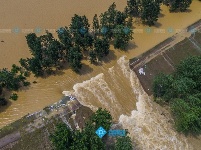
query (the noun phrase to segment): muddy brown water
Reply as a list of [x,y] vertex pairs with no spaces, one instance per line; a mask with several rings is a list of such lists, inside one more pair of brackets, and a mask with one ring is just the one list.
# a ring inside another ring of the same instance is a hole
[[[31,77],[30,82],[37,81],[37,83],[32,85],[27,89],[18,92],[19,98],[16,102],[11,102],[10,106],[0,113],[0,128],[20,118],[28,113],[32,113],[41,109],[48,105],[58,101],[62,97],[62,92],[67,93],[72,93],[77,96],[81,103],[95,110],[98,107],[103,107],[109,109],[115,120],[119,120],[123,123],[125,128],[128,128],[134,141],[138,143],[142,149],[152,149],[155,144],[160,149],[189,149],[193,145],[199,147],[199,142],[192,140],[189,143],[187,138],[179,135],[172,129],[170,124],[166,125],[167,119],[156,114],[163,108],[158,107],[156,112],[154,109],[155,105],[149,100],[150,98],[143,91],[134,72],[129,69],[128,59],[135,57],[149,49],[184,28],[201,18],[201,3],[197,1],[193,1],[190,10],[185,13],[174,13],[170,14],[167,7],[163,6],[160,17],[156,26],[152,28],[150,33],[145,32],[147,27],[142,25],[135,21],[134,25],[135,29],[134,39],[130,44],[127,52],[116,51],[112,46],[110,54],[104,61],[102,66],[95,66],[86,61],[83,61],[84,65],[80,75],[75,74],[69,69],[63,71],[63,73],[43,79]],[[29,30],[37,28],[46,29],[51,29],[52,32],[59,27],[68,25],[73,14],[85,15],[91,20],[95,13],[99,15],[106,10],[113,1],[109,0],[96,1],[84,0],[80,1],[76,0],[62,0],[54,1],[42,0],[44,1],[36,0],[29,1],[25,0],[18,0],[14,1],[8,0],[0,0],[0,14],[1,18],[0,27],[0,41],[5,41],[0,43],[0,68],[6,67],[10,68],[13,63],[17,63],[20,58],[31,57],[26,44],[25,36]],[[126,1],[116,1],[117,8],[121,10],[125,7]],[[23,29],[18,33],[13,33],[11,30],[15,28]],[[173,32],[167,32],[167,28],[174,28]],[[160,137],[161,142],[156,141]],[[148,143],[143,145],[143,141]],[[57,34],[53,33],[54,37]],[[196,144],[189,144],[194,142]]]

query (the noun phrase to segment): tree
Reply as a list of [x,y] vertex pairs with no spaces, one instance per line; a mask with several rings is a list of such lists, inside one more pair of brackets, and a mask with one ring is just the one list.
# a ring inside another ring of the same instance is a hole
[[[59,124],[56,126],[56,130],[50,135],[50,139],[52,142],[55,148],[59,150],[67,149],[72,150],[106,150],[106,145],[103,139],[99,138],[96,134],[96,132],[97,128],[101,126],[107,130],[109,130],[112,123],[112,118],[110,114],[107,110],[99,108],[85,123],[85,127],[80,130],[76,130],[72,131],[68,129],[64,123],[63,124]],[[117,143],[115,144],[116,148],[116,150],[122,149],[124,150],[128,150],[132,149],[131,141],[129,137],[127,136],[125,137],[119,138],[117,139]],[[122,145],[125,144],[124,146]]]
[[76,150],[80,149],[84,150],[88,150],[88,148],[86,144],[88,143],[86,143],[87,141],[87,135],[86,135],[79,131],[75,131],[73,135],[72,136],[73,141],[70,145],[69,150]]
[[180,63],[177,67],[175,72],[170,75],[166,75],[162,74],[156,77],[155,76],[153,87],[154,96],[155,98],[159,98],[163,101],[169,102],[170,107],[174,118],[175,124],[176,129],[180,132],[182,132],[186,134],[200,134],[201,132],[201,119],[200,121],[201,115],[201,87],[200,89],[201,83],[201,76],[200,78],[201,70],[201,56],[190,56],[184,60],[180,62]]
[[130,30],[133,24],[133,18],[132,17],[128,17],[128,21],[127,19],[126,23],[125,27],[126,25]]
[[96,58],[100,61],[103,57],[108,55],[109,53],[109,40],[106,38],[102,38],[104,39],[96,39],[94,43],[94,52],[96,56]]
[[74,35],[75,36],[77,34],[82,34],[86,32],[88,32],[90,26],[88,22],[88,20],[84,14],[84,16],[80,16],[76,14],[75,13],[74,17],[72,17],[70,26],[70,30]]
[[118,137],[116,142],[115,145],[114,150],[133,150],[132,144],[131,140],[129,136],[124,136],[122,137]]
[[199,105],[191,105],[191,106],[183,100],[181,99],[174,99],[174,100],[171,105],[171,109],[173,113],[173,115],[175,119],[175,123],[176,129],[180,132],[182,132],[188,134],[188,133],[199,134],[201,133],[201,123],[200,119],[201,115],[201,100],[191,96],[190,100],[197,101],[197,104]]
[[18,99],[18,95],[16,93],[12,93],[12,96],[11,94],[10,99],[15,100],[16,100]]
[[[4,91],[9,91],[10,94],[13,91],[17,91],[20,87],[24,86],[28,86],[30,83],[26,81],[26,77],[24,75],[23,69],[22,71],[21,68],[14,64],[13,63],[12,68],[10,72],[7,68],[0,69],[0,105],[3,106],[7,104],[7,102],[5,98],[5,94]],[[14,94],[11,94],[10,99],[17,100],[18,97],[16,93],[12,93]]]
[[82,66],[81,62],[82,58],[83,57],[80,49],[79,46],[75,46],[77,47],[71,47],[68,53],[68,61],[70,65],[73,70],[73,71],[78,72],[79,72],[79,68],[80,70]]
[[42,76],[44,73],[43,67],[40,59],[36,57],[34,58],[35,57],[31,58],[26,59],[28,60],[23,60],[22,58],[21,63],[27,63],[28,65],[28,69],[36,76]]
[[113,30],[115,30],[114,35],[114,48],[117,49],[126,50],[126,48],[130,39],[131,40],[133,39],[132,34],[133,33],[128,27],[121,25],[117,25],[115,29]]
[[160,13],[160,3],[158,1],[154,0],[142,0],[140,10],[140,17],[143,23],[148,25],[150,26],[154,25],[157,20],[158,20],[158,16]]
[[172,12],[179,10],[182,12],[186,11],[187,9],[188,7],[189,9],[191,2],[192,4],[192,0],[165,0],[163,1],[165,5],[169,6],[169,11]]
[[67,128],[66,124],[62,123],[60,123],[56,125],[56,128],[53,134],[50,134],[50,139],[54,146],[56,150],[64,150],[69,148],[73,140],[72,137],[72,131],[68,128]]
[[101,108],[99,108],[91,117],[91,121],[94,122],[95,122],[95,129],[98,129],[101,125],[105,130],[109,130],[112,124],[112,117],[109,112],[105,109],[104,110]]
[[[166,75],[163,73],[158,74],[154,79],[153,84],[153,94],[155,98],[165,97],[163,96],[167,94],[166,92],[169,91],[166,89],[169,89],[172,82],[172,76],[170,75]],[[165,99],[165,101],[169,101],[169,99]]]
[[99,34],[100,30],[99,32],[100,26],[99,21],[96,13],[93,18],[93,28],[94,36],[96,39],[97,34],[98,36]]
[[75,14],[75,15],[76,16],[72,17],[70,26],[70,30],[73,35],[73,39],[74,45],[78,46],[83,50],[88,50],[93,44],[93,38],[91,34],[90,35],[89,30],[90,24],[89,26],[88,20],[85,15],[83,16],[79,16]]
[[97,59],[96,56],[96,54],[94,50],[90,50],[92,51],[89,51],[89,59],[91,63],[95,63]]
[[134,16],[139,16],[140,10],[140,4],[141,4],[140,0],[127,0],[127,8],[126,8],[129,15]]
[[35,33],[29,33],[26,37],[27,44],[30,49],[30,51],[33,56],[38,56],[41,60],[42,58],[42,52],[40,38],[37,37]]
[[21,83],[27,79],[21,75],[17,75],[17,74],[10,71],[6,68],[2,68],[4,69],[0,70],[0,84],[2,88],[6,88],[7,90],[11,90],[12,92],[12,90],[16,91],[17,90],[21,87]]
[[106,12],[102,13],[101,12],[100,19],[101,29],[103,30],[103,29],[107,31],[103,31],[102,30],[102,34],[103,36],[108,38],[109,40],[113,38],[113,31],[117,25],[125,25],[126,21],[127,15],[125,12],[121,12],[117,10],[116,9],[116,4],[114,3],[110,6],[109,6],[108,10]]
[[62,28],[64,27],[60,28],[61,29],[57,30],[58,37],[60,42],[65,46],[66,50],[67,50],[71,47],[73,46],[72,40],[72,36],[70,31],[68,27]]

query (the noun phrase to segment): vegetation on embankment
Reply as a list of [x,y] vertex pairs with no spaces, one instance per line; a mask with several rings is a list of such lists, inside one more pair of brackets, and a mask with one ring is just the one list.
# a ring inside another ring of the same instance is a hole
[[95,132],[101,126],[107,131],[109,130],[112,124],[112,118],[109,112],[100,108],[95,112],[91,116],[85,124],[84,128],[80,131],[79,130],[71,131],[68,127],[67,129],[66,124],[62,123],[57,125],[55,131],[50,135],[50,139],[52,142],[56,150],[66,149],[73,150],[79,150],[77,149],[87,150],[91,149],[98,150],[112,149],[113,150],[131,150],[133,149],[132,144],[130,137],[127,135],[123,137],[117,137],[116,142],[117,143],[110,143],[110,145],[106,145],[105,142],[109,138],[105,135],[102,139],[97,136]]
[[194,134],[196,135],[201,133],[201,77],[201,56],[191,56],[181,62],[173,73],[168,75],[162,73],[155,77],[153,84],[153,93],[156,102],[161,102],[166,103],[170,106],[175,123],[175,126],[178,131],[187,134]]

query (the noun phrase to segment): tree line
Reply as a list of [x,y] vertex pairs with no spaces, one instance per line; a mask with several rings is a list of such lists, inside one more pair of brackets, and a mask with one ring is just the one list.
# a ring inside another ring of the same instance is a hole
[[54,132],[50,134],[50,139],[53,145],[56,150],[67,150],[65,149],[72,150],[104,150],[108,149],[115,150],[131,150],[133,149],[131,140],[129,136],[127,131],[126,136],[120,137],[121,136],[116,137],[116,142],[110,143],[110,145],[106,145],[105,141],[107,140],[107,133],[102,139],[97,136],[95,132],[101,125],[107,132],[110,128],[112,124],[112,117],[108,111],[104,109],[99,108],[96,112],[91,115],[91,116],[85,124],[84,128],[81,130],[71,130],[63,123],[59,123],[57,124]]
[[80,16],[76,14],[72,17],[70,27],[61,27],[57,32],[59,40],[55,39],[47,30],[45,35],[37,37],[35,33],[31,33],[26,36],[27,43],[31,53],[33,56],[32,58],[22,59],[20,61],[21,66],[35,74],[37,76],[42,76],[46,72],[51,72],[55,68],[61,68],[63,62],[68,62],[73,71],[77,72],[81,69],[82,65],[81,61],[84,57],[88,59],[93,64],[101,60],[109,54],[110,43],[114,43],[114,48],[117,49],[126,50],[129,41],[133,39],[132,35],[133,33],[131,29],[132,25],[133,17],[140,17],[143,23],[150,26],[154,25],[157,20],[160,13],[160,6],[162,3],[168,6],[171,12],[178,11],[176,10],[185,11],[190,5],[193,0],[128,0],[125,8],[123,12],[116,9],[116,5],[114,2],[107,10],[98,17],[96,13],[93,18],[92,27],[93,31],[90,31],[90,25],[88,20],[86,16]]
[[[133,17],[137,17],[141,19],[142,23],[151,26],[155,24],[158,19],[160,12],[160,5],[163,3],[169,7],[170,12],[182,11],[186,11],[189,7],[192,1],[193,0],[128,0],[125,8],[123,12],[116,9],[116,5],[114,2],[107,10],[98,17],[96,13],[93,18],[92,27],[93,31],[90,30],[90,25],[88,20],[86,16],[80,16],[76,14],[72,17],[70,27],[63,27],[57,30],[58,40],[54,38],[52,34],[47,31],[46,30],[46,34],[38,37],[35,33],[31,33],[26,36],[27,44],[32,55],[32,58],[21,58],[19,62],[20,62],[21,67],[15,66],[21,70],[17,72],[23,71],[28,75],[31,71],[35,76],[43,76],[46,74],[51,74],[55,70],[61,69],[64,63],[68,63],[74,72],[78,72],[82,67],[82,59],[86,58],[93,64],[94,64],[100,61],[109,54],[110,50],[110,44],[113,43],[115,49],[126,50],[128,45],[129,41],[133,39],[132,34],[133,36],[132,27],[133,21]],[[20,83],[25,83],[27,86],[26,76],[21,77],[23,73],[17,74],[19,73],[13,73],[5,68],[1,70],[0,97],[0,105],[5,105],[6,103],[5,96],[3,91],[7,90],[12,91],[12,88],[8,88],[12,78],[13,84],[19,85],[18,88],[24,85]],[[17,99],[17,95],[18,94],[14,93],[11,95],[11,99]],[[9,74],[11,78],[6,78],[5,74]]]
[[184,60],[177,66],[176,71],[169,75],[164,74],[162,73],[155,77],[153,84],[153,93],[156,101],[165,103],[169,105],[171,109],[175,124],[176,129],[180,132],[182,132],[186,134],[200,134],[201,132],[201,56],[191,56]]
[[179,12],[177,11],[183,12],[187,10],[192,2],[192,0],[127,0],[127,6],[126,6],[124,11],[130,15],[130,16],[137,17],[141,19],[142,23],[150,26],[154,25],[158,19],[160,12],[160,5],[163,4],[169,7],[169,11],[172,12]]
[[68,62],[73,71],[77,72],[81,69],[82,65],[81,61],[84,57],[88,59],[91,63],[96,63],[109,54],[110,44],[113,40],[115,49],[125,50],[129,42],[132,38],[132,32],[130,29],[132,24],[125,13],[120,11],[116,10],[116,5],[117,4],[113,3],[106,12],[102,13],[99,18],[95,13],[92,25],[93,31],[90,31],[90,25],[88,20],[86,16],[80,16],[76,14],[72,17],[70,26],[62,27],[57,30],[58,40],[54,38],[52,34],[47,31],[46,30],[46,34],[39,37],[37,37],[35,33],[31,33],[26,36],[27,43],[33,58],[21,59],[20,62],[21,66],[30,71],[37,76],[43,76],[45,72],[50,72],[54,69],[61,68],[63,63]]

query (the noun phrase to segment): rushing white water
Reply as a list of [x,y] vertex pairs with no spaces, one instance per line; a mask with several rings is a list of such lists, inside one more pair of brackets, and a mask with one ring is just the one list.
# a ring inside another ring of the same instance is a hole
[[71,94],[75,95],[81,102],[83,104],[93,109],[97,109],[97,107],[103,107],[110,111],[114,118],[117,120],[119,116],[123,113],[126,114],[136,107],[135,104],[136,103],[135,98],[134,92],[132,90],[130,82],[132,80],[132,76],[133,72],[129,70],[128,65],[128,61],[126,61],[125,56],[122,56],[118,61],[117,65],[110,68],[106,71],[103,73],[96,75],[98,76],[93,77],[89,80],[85,81],[84,82],[75,84],[73,88],[73,91],[64,91],[63,93],[67,95],[70,93]]
[[119,121],[122,125],[124,129],[125,128],[129,130],[132,139],[137,145],[138,149],[149,150],[189,150],[193,149],[191,145],[187,142],[187,140],[183,135],[179,135],[173,128],[172,124],[169,121],[170,117],[166,112],[164,117],[164,112],[165,110],[153,102],[151,98],[143,91],[142,87],[138,87],[138,88],[140,92],[136,92],[138,102],[136,103],[137,109],[132,111],[130,116],[122,115],[120,116]]
[[[89,107],[95,111],[98,107],[103,107],[110,111],[114,118],[119,118],[119,123],[122,124],[123,128],[128,129],[130,136],[138,149],[149,150],[188,150],[192,149],[191,145],[187,141],[187,140],[183,135],[179,135],[173,128],[172,124],[169,122],[170,118],[166,112],[164,116],[163,114],[165,111],[162,107],[154,103],[151,98],[145,93],[135,73],[129,67],[129,63],[125,56],[123,56],[117,61],[117,65],[113,67],[108,69],[108,72],[99,74],[89,80],[79,83],[75,84],[72,91],[64,91],[63,93],[67,95],[72,94],[76,96],[80,100],[82,104]],[[130,109],[131,115],[128,112]]]

